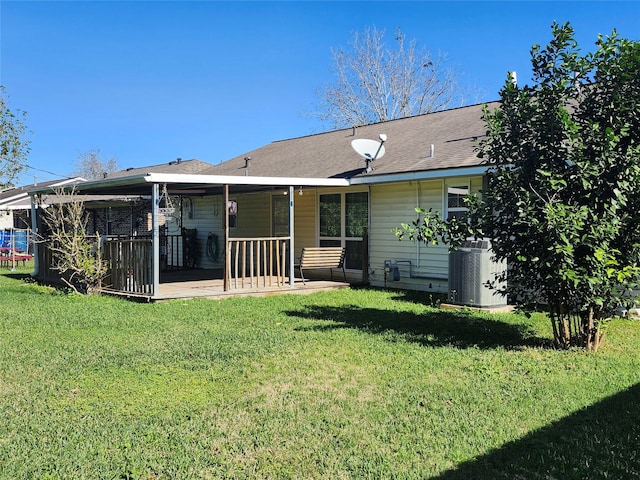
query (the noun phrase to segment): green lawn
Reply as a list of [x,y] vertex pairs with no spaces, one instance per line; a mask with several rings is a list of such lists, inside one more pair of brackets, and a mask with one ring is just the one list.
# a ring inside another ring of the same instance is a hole
[[640,478],[640,322],[618,319],[610,323],[605,342],[597,354],[549,349],[550,326],[544,316],[494,315],[441,311],[428,307],[427,296],[379,290],[343,290],[327,293],[256,298],[178,301],[159,304],[138,304],[112,298],[69,295],[22,281],[18,272],[1,271],[0,282],[0,478],[175,479],[199,478],[318,479],[471,479],[559,479]]

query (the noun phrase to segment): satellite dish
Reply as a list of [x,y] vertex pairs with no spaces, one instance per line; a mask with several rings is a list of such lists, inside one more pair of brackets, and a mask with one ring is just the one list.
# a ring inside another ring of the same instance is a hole
[[368,139],[356,139],[351,142],[352,147],[356,152],[367,160],[371,161],[382,158],[385,153],[384,142],[379,142],[374,140]]
[[360,155],[366,159],[366,167],[365,169],[366,173],[370,173],[373,169],[370,165],[371,162],[384,156],[385,152],[384,144],[387,139],[387,135],[381,133],[379,136],[380,142],[369,139],[356,139],[351,142],[352,148]]

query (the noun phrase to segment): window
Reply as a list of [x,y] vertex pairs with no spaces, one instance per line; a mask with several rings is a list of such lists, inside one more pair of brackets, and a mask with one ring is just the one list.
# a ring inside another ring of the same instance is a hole
[[279,237],[284,236],[284,237],[289,236],[289,196],[276,195],[272,197],[272,222],[273,220],[272,228],[273,236]]
[[329,195],[320,195],[320,237],[341,237],[341,194],[331,194]]
[[346,237],[362,237],[364,233],[364,229],[368,227],[368,195],[365,191],[360,193],[347,193],[345,196],[345,215]]
[[344,246],[346,251],[345,264],[346,269],[362,270],[363,232],[368,225],[368,192],[356,192],[341,194],[326,194],[320,195],[319,204],[320,237],[319,246]]
[[229,201],[227,206],[228,208],[228,227],[233,228],[237,227],[237,216],[238,208],[237,201],[233,200]]
[[469,195],[469,185],[458,185],[456,186],[447,186],[447,220],[455,217],[463,220],[467,218],[468,207],[465,201],[466,196]]

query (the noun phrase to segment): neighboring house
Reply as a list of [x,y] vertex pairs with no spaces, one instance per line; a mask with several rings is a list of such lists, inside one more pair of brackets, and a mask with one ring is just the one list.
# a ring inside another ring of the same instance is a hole
[[[416,218],[415,207],[432,208],[446,216],[465,215],[464,194],[481,190],[487,166],[476,156],[476,140],[485,135],[486,128],[482,119],[482,104],[275,142],[214,166],[203,163],[175,162],[171,171],[165,166],[148,167],[119,172],[99,181],[88,182],[78,187],[81,193],[90,195],[137,196],[141,200],[151,198],[151,210],[147,217],[132,212],[127,218],[132,226],[144,224],[146,230],[153,229],[153,217],[157,215],[158,230],[173,221],[176,228],[192,231],[197,237],[197,268],[218,269],[226,264],[228,273],[234,266],[257,263],[253,253],[276,239],[285,240],[282,251],[288,272],[305,246],[342,246],[346,248],[346,266],[349,279],[354,282],[364,281],[373,285],[447,293],[449,254],[445,246],[428,246],[396,239],[393,229]],[[386,135],[385,156],[369,162],[355,152],[350,143],[356,139],[378,140],[381,134]],[[160,243],[151,235],[154,245],[150,251],[153,275],[152,296],[158,294]],[[392,260],[399,270],[395,280],[386,267]],[[186,164],[197,168],[190,172],[181,170]]]
[[23,230],[32,228],[31,215],[31,205],[30,192],[35,190],[44,188],[55,189],[61,187],[75,184],[86,181],[81,177],[75,177],[62,180],[57,180],[38,183],[7,189],[0,192],[0,229],[19,229]]

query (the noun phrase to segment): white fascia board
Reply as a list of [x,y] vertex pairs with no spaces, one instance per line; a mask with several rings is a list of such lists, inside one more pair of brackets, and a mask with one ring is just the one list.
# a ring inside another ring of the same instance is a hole
[[181,183],[186,185],[191,184],[220,185],[246,185],[269,186],[350,186],[349,179],[321,178],[274,177],[254,176],[205,175],[191,174],[174,174],[150,173],[145,176],[145,181],[149,183]]
[[10,205],[15,202],[28,197],[28,192],[21,192],[11,197],[3,198],[5,199],[0,200],[0,206],[6,206]]
[[20,195],[26,196],[28,195],[32,196],[36,194],[43,193],[48,193],[60,187],[64,187],[66,186],[75,184],[76,185],[87,183],[86,179],[82,177],[75,177],[62,180],[58,182],[39,188],[36,186],[28,191]]
[[83,183],[88,181],[85,178],[81,177],[76,177],[72,178],[69,178],[56,183],[50,186],[54,187],[63,186],[72,183],[76,182]]
[[5,211],[12,211],[27,210],[30,208],[30,204],[28,205],[6,205],[0,206],[0,210]]
[[0,211],[10,211],[25,210],[30,209],[31,203],[31,199],[26,191],[19,196],[13,197],[2,202],[0,202]]
[[485,174],[490,166],[475,166],[473,167],[466,167],[450,169],[445,169],[425,171],[407,172],[392,174],[387,174],[370,176],[353,178],[350,181],[351,185],[389,183],[409,181],[437,179],[464,176],[472,176]]
[[[130,185],[143,184],[147,183],[145,179],[145,174],[137,175],[125,177],[120,177],[89,181],[84,181],[71,185],[76,187],[79,192],[97,185],[102,186],[117,186]],[[59,187],[67,186],[71,182],[65,182],[65,184],[59,184],[55,186],[51,186],[39,188],[35,188],[29,191],[29,195],[32,196],[38,194],[48,194],[55,193],[55,190]]]

